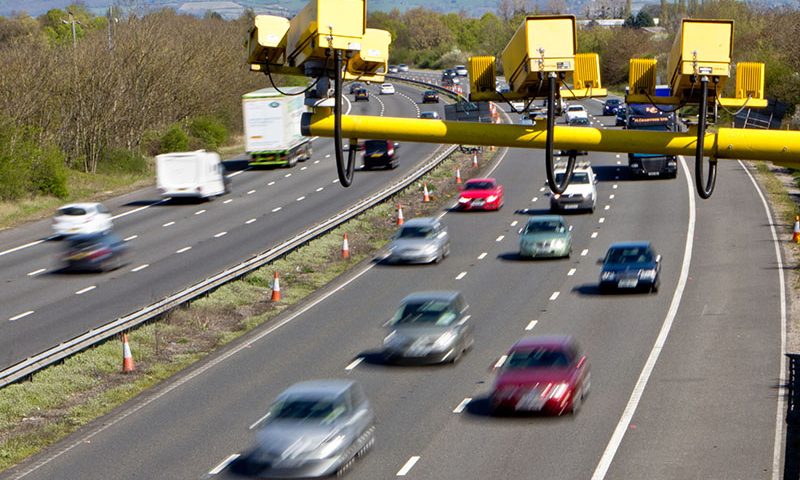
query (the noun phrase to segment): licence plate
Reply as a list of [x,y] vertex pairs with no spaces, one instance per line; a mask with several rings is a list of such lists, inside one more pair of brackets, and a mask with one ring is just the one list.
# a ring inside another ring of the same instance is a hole
[[621,279],[618,284],[619,288],[633,288],[637,287],[638,283],[638,279]]
[[383,156],[382,154],[378,153],[376,154],[371,154],[370,157],[373,158],[379,158]]
[[483,206],[485,203],[486,202],[482,199],[474,199],[472,203],[473,206]]
[[576,209],[580,206],[576,204],[566,204],[568,205],[564,205],[563,208],[568,209]]
[[519,400],[515,406],[515,409],[520,410],[541,410],[544,404],[545,399],[544,399],[539,392],[532,392],[525,395]]
[[648,176],[658,176],[659,174],[659,172],[648,172]]

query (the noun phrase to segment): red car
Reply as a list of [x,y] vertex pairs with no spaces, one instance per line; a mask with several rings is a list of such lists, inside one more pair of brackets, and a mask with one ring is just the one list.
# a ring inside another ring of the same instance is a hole
[[539,412],[560,415],[566,412],[577,413],[590,388],[590,372],[588,362],[575,341],[570,336],[540,336],[521,339],[510,350],[501,365],[495,367],[500,369],[490,399],[492,410],[496,412]]
[[461,190],[458,202],[458,208],[462,210],[499,210],[503,205],[504,198],[503,197],[504,190],[503,186],[498,184],[494,178],[475,178],[467,181]]

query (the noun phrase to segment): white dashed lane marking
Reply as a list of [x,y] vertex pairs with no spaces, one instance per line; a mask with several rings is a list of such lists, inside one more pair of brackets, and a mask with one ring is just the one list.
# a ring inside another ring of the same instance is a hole
[[496,238],[496,242],[500,242],[505,238],[504,235],[501,235]]
[[518,221],[514,220],[516,221],[513,221],[510,225],[511,227],[515,227],[518,223]]
[[187,247],[182,248],[176,251],[176,253],[180,254],[190,250],[192,248],[191,246],[187,246]]
[[214,235],[214,238],[219,238],[223,236],[227,235],[228,232],[227,231],[223,231],[223,232],[218,233]]
[[30,315],[34,313],[34,311],[32,310],[17,315],[10,318],[9,317],[9,321],[15,321]]
[[273,209],[272,210],[273,214],[275,212],[281,211],[280,210],[283,208],[281,207],[277,207]]
[[482,260],[483,259],[487,256],[487,252],[482,252],[477,258],[478,260]]
[[323,190],[324,188],[325,187],[320,187],[316,189],[316,192],[319,192]]
[[126,242],[134,240],[134,239],[138,238],[138,235],[133,235],[124,239]]
[[409,459],[401,469],[397,472],[396,476],[403,476],[407,475],[420,458],[419,456],[413,456],[409,458]]
[[583,251],[582,249],[581,256],[586,256],[588,253],[588,249],[584,249]]
[[204,209],[200,210],[194,213],[194,215],[199,215],[206,212],[206,211],[207,210]]
[[130,270],[133,272],[138,272],[150,266],[148,265],[150,264],[144,264]]
[[304,200],[306,197],[304,196],[300,196],[302,197],[299,197],[295,200],[299,202],[300,201]]
[[538,197],[533,197],[535,198],[532,198],[531,202],[535,202],[538,201]]
[[290,173],[288,173],[283,176],[286,178],[288,178],[292,176],[292,174]]
[[345,371],[350,371],[356,368],[364,359],[364,357],[359,357],[345,367]]
[[247,224],[248,224],[248,225],[253,223],[257,221],[255,220],[257,219],[253,218],[248,220],[244,223]]
[[45,267],[37,270],[31,272],[26,275],[28,276],[33,276],[37,275],[46,271]]
[[213,469],[208,472],[209,475],[216,475],[220,473],[231,463],[238,458],[239,458],[240,454],[232,454],[224,459],[222,462]]
[[609,199],[614,199],[615,197],[615,195],[614,194],[610,194],[609,197]]
[[460,280],[464,278],[467,274],[467,272],[460,272],[455,278],[456,280]]
[[617,189],[618,187],[618,185],[617,184],[613,184],[612,187],[613,189]]
[[560,294],[560,292],[556,291],[557,292],[553,292],[553,293],[549,298],[550,301],[556,300]]
[[163,227],[168,227],[173,225],[177,222],[172,221],[167,223],[166,223],[161,226]]
[[494,368],[500,368],[504,363],[507,358],[507,355],[502,355],[497,361],[494,366]]
[[538,323],[538,321],[536,320],[531,320],[525,328],[526,331],[534,330],[533,329]]
[[306,166],[302,167],[300,170],[302,171],[307,170],[308,167]]
[[234,200],[232,199],[227,199],[229,200],[225,200],[223,203],[223,204],[227,204],[232,202]]
[[97,287],[93,285],[80,290],[74,293],[77,295],[81,295],[88,292],[93,290],[97,288]]
[[598,234],[598,232],[593,232],[590,237],[593,238],[591,239],[597,238]]
[[453,413],[459,413],[463,412],[466,407],[470,402],[472,399],[471,397],[467,397],[459,403],[457,407],[453,410]]
[[276,182],[274,181],[269,182],[267,185],[270,186],[274,185]]
[[605,222],[605,217],[601,217],[600,219],[599,217],[598,223],[602,223],[601,224]]
[[247,192],[247,195],[250,195],[256,192],[256,190],[251,190]]
[[567,274],[567,276],[572,276],[576,273],[576,269],[574,268],[571,268]]
[[605,205],[604,208],[604,210],[609,210],[610,208],[610,206],[609,205]]

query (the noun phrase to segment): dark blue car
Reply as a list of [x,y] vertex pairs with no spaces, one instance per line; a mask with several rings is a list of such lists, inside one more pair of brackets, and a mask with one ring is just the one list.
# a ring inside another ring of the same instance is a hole
[[606,99],[603,105],[603,115],[605,116],[612,115],[616,114],[622,102],[618,99]]
[[110,232],[76,235],[69,237],[66,242],[66,251],[63,257],[65,269],[75,271],[107,271],[116,269],[125,264],[128,251],[127,243],[115,234]]
[[660,263],[661,257],[655,251],[650,242],[643,241],[614,243],[610,246],[604,258],[600,262],[602,266],[599,287],[601,292],[613,290],[644,291],[657,292],[660,284]]

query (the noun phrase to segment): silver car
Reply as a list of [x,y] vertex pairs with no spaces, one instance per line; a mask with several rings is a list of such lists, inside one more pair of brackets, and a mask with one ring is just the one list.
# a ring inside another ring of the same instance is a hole
[[388,248],[388,254],[384,261],[393,262],[416,263],[437,263],[450,254],[450,240],[446,226],[434,217],[419,217],[407,221],[394,236]]
[[271,407],[261,428],[256,435],[258,444],[231,467],[237,473],[265,478],[298,478],[319,477],[342,473],[352,465],[354,460],[367,452],[374,442],[374,413],[360,384],[350,380],[331,379],[302,382],[292,386],[279,395]]
[[383,351],[384,359],[388,362],[433,363],[456,362],[474,344],[473,325],[469,322],[470,316],[465,313],[468,307],[461,293],[457,291],[432,291],[414,293],[405,297],[394,315],[386,324],[388,332],[384,340]]

